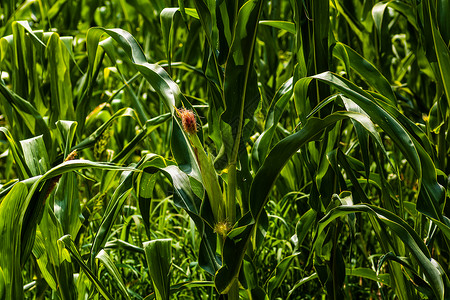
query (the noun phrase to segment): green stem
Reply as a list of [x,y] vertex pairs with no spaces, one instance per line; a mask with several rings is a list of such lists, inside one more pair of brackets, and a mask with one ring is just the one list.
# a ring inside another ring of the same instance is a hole
[[227,189],[226,210],[226,216],[227,220],[230,224],[234,224],[236,217],[236,162],[235,162],[230,165],[229,164],[228,173],[228,184]]
[[[229,165],[228,172],[228,184],[227,189],[226,210],[226,215],[228,223],[232,225],[235,223],[236,219],[236,162]],[[238,280],[239,279],[235,278],[234,282],[230,288],[227,295],[229,300],[239,300],[239,285]]]

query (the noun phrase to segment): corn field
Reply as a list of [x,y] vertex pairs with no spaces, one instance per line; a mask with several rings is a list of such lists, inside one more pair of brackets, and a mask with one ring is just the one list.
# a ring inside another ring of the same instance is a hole
[[450,162],[450,0],[247,0],[0,0],[0,299],[227,299],[234,300],[299,299],[450,299]]

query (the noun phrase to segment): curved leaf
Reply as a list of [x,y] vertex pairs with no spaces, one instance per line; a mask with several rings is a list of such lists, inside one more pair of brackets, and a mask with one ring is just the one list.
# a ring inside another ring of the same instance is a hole
[[94,274],[88,267],[85,263],[83,259],[76,248],[74,243],[70,235],[66,235],[57,240],[64,245],[66,249],[70,252],[71,256],[76,260],[80,267],[84,272],[89,279],[95,286],[102,296],[106,299],[114,299],[107,290],[104,286]]
[[435,294],[438,299],[444,299],[444,282],[441,274],[438,268],[433,263],[428,249],[416,232],[402,219],[389,211],[375,206],[362,204],[358,205],[340,206],[333,209],[319,221],[316,237],[320,235],[321,233],[329,223],[338,217],[357,212],[364,212],[376,216],[379,220],[387,225],[403,242],[409,249],[416,259],[427,279]]
[[343,93],[351,99],[368,114],[375,124],[377,124],[388,134],[411,165],[424,188],[421,200],[425,203],[420,203],[424,213],[431,217],[441,221],[442,219],[442,213],[439,205],[444,202],[445,192],[442,186],[437,182],[436,169],[433,162],[428,154],[418,142],[413,139],[401,124],[389,113],[380,106],[371,95],[362,90],[349,81],[337,75],[330,72],[325,72],[312,77],[327,83]]
[[322,119],[311,117],[301,130],[287,137],[276,144],[271,150],[269,154],[255,176],[250,189],[250,208],[251,214],[246,214],[240,219],[235,227],[228,235],[225,241],[223,251],[223,265],[216,275],[215,279],[216,287],[220,292],[226,292],[231,286],[235,277],[238,275],[239,269],[243,259],[246,248],[253,231],[266,203],[270,191],[277,178],[284,166],[296,151],[307,143],[319,137],[324,129],[335,124],[339,120],[350,118],[357,121],[365,127],[370,132],[371,128],[364,126],[368,119],[366,115],[353,112],[337,112]]
[[125,286],[123,282],[123,280],[116,266],[112,260],[106,252],[102,249],[97,255],[96,258],[100,260],[104,265],[107,269],[111,276],[117,284],[119,288],[119,291],[124,298],[126,299],[130,299],[130,297]]

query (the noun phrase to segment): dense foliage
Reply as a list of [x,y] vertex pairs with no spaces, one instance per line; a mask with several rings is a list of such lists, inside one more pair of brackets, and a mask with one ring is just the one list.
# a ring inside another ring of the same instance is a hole
[[125,0],[1,0],[0,13],[0,299],[323,299],[448,299],[450,295],[450,226],[448,201],[450,185],[449,143],[450,89],[450,0],[305,0],[299,1]]

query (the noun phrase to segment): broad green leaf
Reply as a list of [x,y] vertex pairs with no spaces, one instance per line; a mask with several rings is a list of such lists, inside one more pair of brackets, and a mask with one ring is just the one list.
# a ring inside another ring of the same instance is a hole
[[189,137],[195,152],[197,160],[200,170],[202,177],[202,182],[208,196],[208,198],[214,217],[215,223],[221,222],[226,218],[225,213],[225,209],[222,190],[220,186],[218,178],[211,155],[207,156],[197,134],[194,134]]
[[199,19],[199,16],[197,12],[194,8],[185,8],[185,13],[190,16],[194,18]]
[[298,80],[297,81],[294,86],[294,99],[295,107],[296,111],[301,123],[304,124],[307,118],[312,115],[311,106],[309,101],[307,101],[308,93],[309,86],[312,80],[310,77],[305,77]]
[[142,254],[145,254],[143,248],[133,245],[122,240],[117,239],[106,243],[105,248],[106,249],[123,249],[127,251],[134,252]]
[[[445,92],[448,104],[450,107],[450,50],[448,44],[444,41],[440,32],[437,26],[435,3],[428,3],[424,4],[428,7],[429,18],[431,21],[431,28],[434,46],[437,58],[438,63],[438,67],[440,74],[441,83]],[[443,30],[448,34],[448,28],[443,27]],[[449,3],[443,5],[443,6],[449,8]],[[443,2],[442,0],[438,2]]]
[[85,160],[70,160],[60,164],[46,172],[46,173],[35,180],[30,188],[26,198],[23,204],[26,209],[26,213],[24,217],[24,225],[22,235],[22,249],[21,258],[26,259],[31,252],[36,226],[38,224],[41,217],[45,202],[50,193],[57,183],[60,175],[72,171],[90,168],[108,170],[137,171],[137,169],[117,166],[112,164],[93,162]]
[[444,42],[448,44],[450,41],[450,29],[448,26],[448,19],[450,8],[450,4],[449,0],[440,0],[436,2],[437,20],[437,26],[439,29],[441,33]]
[[124,171],[121,176],[121,181],[119,185],[115,190],[107,206],[99,228],[97,232],[93,241],[90,253],[91,259],[91,268],[94,269],[94,262],[97,255],[105,245],[110,234],[113,226],[118,215],[121,211],[124,203],[131,191],[133,187],[133,171]]
[[268,282],[267,280],[266,286],[268,291],[268,295],[269,299],[273,299],[274,295],[276,294],[276,290],[283,282],[288,272],[290,267],[294,260],[300,253],[294,253],[294,254],[284,258],[276,267],[269,277]]
[[101,295],[106,299],[114,299],[109,293],[101,282],[97,278],[85,263],[83,259],[79,253],[70,235],[66,235],[57,240],[64,245],[66,249],[70,252],[72,258],[77,262],[84,273],[88,278],[94,285]]
[[138,188],[140,205],[144,211],[146,216],[150,214],[147,212],[152,190],[152,176],[155,172],[160,171],[171,181],[174,189],[174,204],[178,207],[184,209],[189,215],[195,223],[201,237],[199,256],[199,265],[204,269],[211,274],[215,273],[219,266],[215,253],[217,238],[215,233],[213,232],[214,220],[211,208],[207,205],[208,201],[204,201],[203,204],[193,191],[190,178],[178,167],[167,163],[163,161],[155,155],[150,154],[142,159],[142,164],[140,167],[145,173],[138,178]]
[[8,129],[4,127],[0,127],[0,132],[2,132],[5,136],[9,144],[9,149],[15,162],[18,167],[16,171],[17,172],[18,172],[19,179],[24,180],[28,178],[32,177],[31,173],[24,158],[22,150],[18,143],[13,137]]
[[347,268],[345,273],[349,276],[353,276],[360,277],[376,281],[388,286],[391,286],[390,280],[390,276],[387,274],[378,274],[373,270],[368,268],[364,268],[360,267],[362,268]]
[[252,160],[253,170],[257,170],[262,163],[263,163],[267,153],[270,149],[275,131],[288,102],[292,96],[293,92],[293,78],[291,78],[283,84],[278,90],[273,99],[266,119],[264,132],[258,137],[252,150]]
[[[38,228],[36,231],[36,235],[40,234],[42,238],[47,254],[50,265],[48,266],[53,272],[54,279],[57,283],[57,291],[62,299],[73,299],[77,297],[73,277],[73,267],[71,263],[69,254],[63,251],[68,251],[61,248],[57,240],[63,236],[63,231],[60,223],[48,204],[46,202]],[[65,257],[68,256],[69,260]]]
[[252,0],[245,3],[239,10],[234,39],[229,54],[225,70],[224,95],[226,108],[222,116],[222,120],[229,125],[222,129],[231,134],[231,140],[224,141],[229,157],[229,162],[234,165],[237,159],[240,143],[247,142],[241,138],[246,120],[253,118],[253,114],[260,100],[260,95],[257,84],[256,72],[253,67],[253,53],[256,41],[256,34],[258,21],[260,14],[262,5],[262,1]]
[[173,45],[175,41],[176,31],[179,20],[181,16],[180,8],[164,8],[162,12],[160,13],[161,27],[162,32],[166,49],[166,54],[168,61],[169,70],[171,70],[172,56],[173,49]]
[[32,39],[35,45],[38,45],[42,47],[46,47],[46,46],[42,41],[42,40],[38,38],[38,37],[32,29],[27,21],[15,21],[13,25],[15,24],[24,28],[28,33]]
[[341,43],[337,43],[333,49],[333,55],[341,59],[344,63],[349,64],[347,68],[351,68],[354,70],[377,91],[388,99],[390,104],[395,107],[397,103],[396,98],[389,83],[385,77],[379,72],[377,68],[354,50],[348,46]]
[[143,244],[149,271],[155,292],[157,300],[168,300],[170,295],[170,272],[172,261],[172,250],[171,246],[172,240],[170,239],[160,239],[146,242]]
[[2,272],[2,276],[1,280],[3,284],[4,288],[2,292],[5,297],[1,299],[23,299],[23,289],[22,276],[20,264],[21,238],[21,231],[23,219],[26,208],[26,203],[24,200],[27,194],[27,187],[22,183],[17,183],[0,203],[0,240],[4,242],[0,249],[0,269]]
[[253,230],[255,229],[255,223],[259,218],[267,201],[269,193],[276,179],[287,162],[297,151],[300,148],[308,142],[318,138],[324,129],[340,120],[348,118],[356,120],[362,124],[367,121],[367,116],[358,113],[350,112],[337,112],[322,119],[314,118],[310,118],[301,130],[294,134],[290,135],[276,144],[271,150],[264,163],[258,171],[253,181],[250,192],[250,208],[251,214],[244,215],[238,222],[234,229],[229,233],[225,241],[223,252],[223,265],[216,275],[215,281],[217,289],[221,292],[227,292],[238,273],[245,251]]
[[139,175],[136,181],[137,183],[137,193],[139,206],[141,213],[144,225],[148,236],[150,236],[150,230],[151,222],[150,217],[151,211],[150,211],[152,199],[153,191],[156,182],[156,178],[155,173],[150,171],[155,165],[158,168],[162,168],[166,167],[166,163],[162,157],[155,155],[157,154],[151,155],[151,154],[147,156],[147,169]]
[[130,299],[130,297],[128,293],[122,278],[116,266],[113,261],[107,253],[102,249],[97,255],[96,258],[102,262],[107,269],[111,276],[114,280],[119,288],[119,291],[124,298],[126,299]]
[[69,51],[60,38],[58,34],[54,33],[51,36],[48,42],[46,50],[47,56],[49,60],[49,66],[50,88],[51,92],[50,103],[49,103],[52,108],[50,111],[50,124],[54,124],[58,120],[75,120],[75,113],[73,104],[72,85],[70,78],[70,64],[71,60]]
[[9,89],[0,81],[0,93],[2,96],[0,100],[4,101],[6,100],[12,107],[17,117],[17,122],[22,122],[31,133],[35,136],[42,134],[46,145],[48,147],[51,145],[50,134],[47,124],[37,110],[27,101]]
[[[84,219],[83,215],[81,213],[79,195],[79,181],[74,173],[62,174],[58,186],[57,186],[54,199],[54,205],[53,209],[56,216],[61,224],[64,234],[69,234],[73,236],[77,235]],[[68,155],[71,155],[70,150],[75,138],[77,122],[67,121],[58,121],[56,125],[59,132],[60,147],[64,150],[64,154],[65,160],[70,159]]]
[[299,280],[289,292],[288,295],[287,299],[290,299],[290,297],[296,289],[303,285],[304,284],[312,280],[314,280],[318,278],[317,272],[312,274]]
[[[246,286],[243,287],[247,289],[251,290],[259,288],[259,285],[257,273],[257,269],[254,262],[248,257],[246,257],[243,261],[241,272],[244,274]],[[242,284],[242,280],[240,280],[241,282]]]
[[341,5],[341,1],[339,0],[331,0],[330,2],[330,6],[335,7],[340,14],[344,17],[348,24],[348,25],[360,40],[363,41],[364,39],[363,37],[365,33],[362,24],[356,21],[349,13],[346,9],[346,7]]
[[4,299],[5,297],[6,292],[5,281],[5,276],[3,272],[1,266],[0,269],[0,299]]
[[259,170],[255,177],[251,190],[250,197],[250,205],[253,217],[257,220],[266,202],[268,194],[275,180],[290,157],[296,153],[299,148],[308,142],[318,138],[324,129],[338,121],[347,118],[354,120],[363,126],[368,133],[376,139],[377,133],[366,115],[348,111],[350,112],[337,112],[322,119],[314,118],[310,118],[301,130],[283,139],[272,148],[263,165]]
[[36,233],[36,238],[34,243],[32,252],[35,257],[40,270],[43,277],[49,286],[52,290],[56,291],[57,287],[56,281],[54,277],[55,276],[51,267],[48,254],[51,251],[46,251],[44,241],[43,235],[41,231],[37,230]]
[[296,225],[296,245],[297,243],[296,249],[298,249],[301,245],[312,227],[313,224],[316,219],[317,213],[314,209],[309,209],[306,213],[302,215],[300,219]]
[[[188,289],[202,287],[214,287],[214,282],[210,281],[191,281],[189,282],[181,283],[172,285],[170,288],[170,293],[173,294],[180,291],[184,289]],[[144,298],[144,300],[150,300],[155,299],[155,293],[153,293]]]
[[[442,215],[439,205],[443,202],[444,196],[444,191],[442,186],[437,182],[436,171],[434,164],[430,157],[419,143],[413,139],[399,122],[389,113],[380,106],[371,95],[362,90],[349,81],[333,73],[327,72],[312,77],[326,82],[343,93],[351,99],[368,114],[375,124],[379,125],[391,138],[411,165],[419,179],[422,180],[424,191],[422,201],[424,212],[428,215],[438,220],[442,220]],[[393,109],[387,104],[384,105],[388,105],[388,110]]]
[[430,254],[426,246],[414,230],[404,221],[393,213],[378,207],[370,205],[364,205],[340,206],[330,211],[325,217],[320,220],[316,236],[319,236],[328,224],[333,220],[341,216],[357,212],[364,212],[375,216],[382,222],[388,226],[397,237],[399,237],[408,248],[414,256],[426,276],[428,282],[432,288],[435,295],[438,299],[444,299],[444,284],[442,276],[437,267],[432,263]]
[[386,133],[390,135],[399,147],[420,177],[421,172],[420,159],[412,141],[409,135],[404,128],[400,125],[398,121],[385,111],[382,107],[378,105],[370,95],[349,81],[335,74],[329,72],[325,72],[311,77],[316,78],[329,84],[343,93],[352,100],[367,113],[374,123],[379,125]]
[[175,106],[180,104],[185,99],[177,85],[172,80],[162,67],[156,64],[149,64],[141,48],[133,36],[127,31],[119,29],[91,28],[88,32],[87,37],[89,60],[89,74],[92,74],[95,62],[97,49],[101,36],[106,33],[118,43],[124,50],[129,59],[131,60],[137,69],[149,82],[162,99],[164,99],[168,109],[173,112]]
[[258,22],[260,23],[258,24],[269,26],[280,29],[285,30],[290,33],[293,34],[297,33],[296,32],[295,28],[295,24],[291,22],[285,21],[266,20],[262,20]]
[[413,284],[416,288],[418,290],[425,295],[430,298],[434,296],[433,291],[427,282],[422,279],[415,271],[414,267],[411,264],[411,260],[406,257],[400,257],[391,252],[390,252],[380,257],[377,268],[377,274],[379,274],[380,270],[385,262],[395,262],[399,264],[406,269],[412,272],[413,276],[408,275],[409,279]]
[[[96,64],[96,57],[99,41],[102,35],[106,33],[118,43],[124,50],[127,56],[136,68],[150,84],[164,101],[167,107],[173,116],[172,149],[173,154],[179,165],[186,165],[185,169],[189,169],[194,176],[199,173],[192,150],[189,146],[187,139],[176,116],[175,107],[182,105],[189,108],[190,105],[180,90],[179,86],[174,82],[163,68],[156,64],[149,64],[141,48],[133,36],[125,30],[119,29],[91,28],[88,32],[87,37],[89,64],[89,70],[88,74],[91,87],[93,83],[92,75]],[[83,98],[83,103],[79,106],[86,106],[87,98]],[[83,121],[80,118],[84,118],[84,116],[79,115],[79,121]]]
[[44,142],[42,135],[36,137],[25,140],[20,141],[24,155],[24,158],[30,171],[32,176],[43,175],[50,167],[49,159],[47,155],[47,149]]

